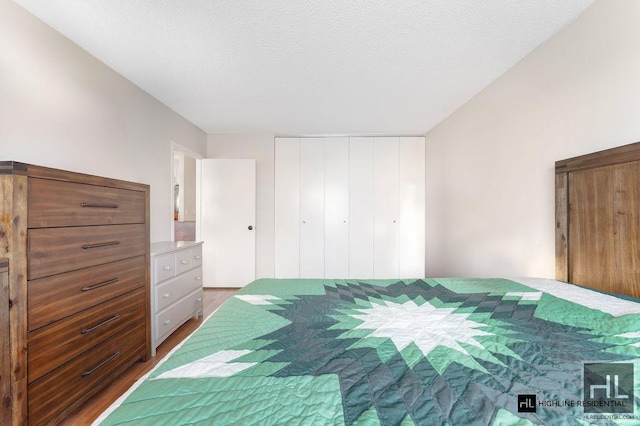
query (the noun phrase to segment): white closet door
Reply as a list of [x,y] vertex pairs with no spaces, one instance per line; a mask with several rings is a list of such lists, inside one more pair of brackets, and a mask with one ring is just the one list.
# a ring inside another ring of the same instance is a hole
[[324,202],[325,240],[325,253],[324,278],[346,278],[349,273],[349,138],[325,138],[324,143],[325,154],[324,177],[324,188],[325,198]]
[[374,277],[374,161],[374,137],[352,137],[349,142],[349,214],[350,218],[349,235],[349,278],[369,279]]
[[275,143],[275,261],[275,278],[296,278],[300,276],[300,217],[299,213],[300,201],[300,140],[296,138],[276,138]]
[[325,203],[324,196],[324,144],[322,138],[301,139],[300,147],[300,278],[324,278],[324,212]]
[[374,278],[398,278],[399,269],[398,199],[399,193],[399,141],[397,137],[375,137],[374,142]]
[[399,220],[398,224],[399,232],[399,278],[420,278],[425,276],[425,145],[424,137],[400,137],[399,152]]

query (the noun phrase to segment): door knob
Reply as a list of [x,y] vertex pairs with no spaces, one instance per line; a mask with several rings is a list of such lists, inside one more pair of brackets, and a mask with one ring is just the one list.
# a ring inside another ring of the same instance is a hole
[[253,230],[253,226],[249,225],[251,226],[248,226],[248,230]]

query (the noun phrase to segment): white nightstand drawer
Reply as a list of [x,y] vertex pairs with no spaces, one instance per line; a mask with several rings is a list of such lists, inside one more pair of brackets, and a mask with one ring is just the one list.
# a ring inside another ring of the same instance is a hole
[[176,261],[176,276],[191,269],[190,254],[190,250],[182,250],[184,251],[179,251],[175,253]]
[[172,279],[159,285],[156,292],[156,313],[162,310],[167,306],[180,299],[194,290],[202,287],[202,268],[197,268],[193,270]]
[[202,288],[199,288],[184,298],[158,314],[155,318],[156,323],[155,332],[155,338],[158,345],[179,326],[185,322],[188,318],[193,316],[202,309]]
[[176,275],[176,262],[174,253],[171,253],[159,256],[154,258],[154,280],[153,284],[157,284],[162,282]]

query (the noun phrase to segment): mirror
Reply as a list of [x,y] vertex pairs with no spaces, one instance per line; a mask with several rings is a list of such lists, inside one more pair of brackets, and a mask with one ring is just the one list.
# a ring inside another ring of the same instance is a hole
[[173,144],[172,155],[172,225],[173,231],[172,236],[174,241],[197,241],[197,206],[198,202],[197,197],[197,162],[201,157],[197,154],[187,149],[176,144]]

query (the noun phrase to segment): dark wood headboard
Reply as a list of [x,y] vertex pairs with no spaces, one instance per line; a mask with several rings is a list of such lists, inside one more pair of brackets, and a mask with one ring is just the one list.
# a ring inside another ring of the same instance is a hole
[[556,279],[610,292],[640,297],[640,142],[555,162],[556,210]]

